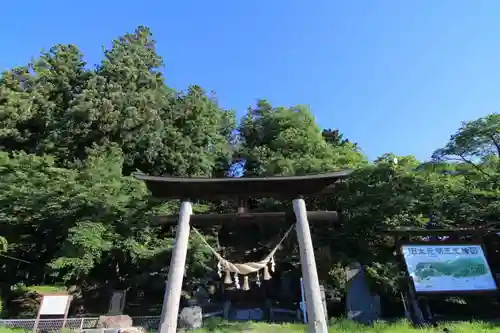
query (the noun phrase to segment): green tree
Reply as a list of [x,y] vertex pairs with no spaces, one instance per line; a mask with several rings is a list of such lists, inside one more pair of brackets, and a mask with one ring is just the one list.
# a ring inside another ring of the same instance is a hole
[[138,27],[134,33],[126,34],[113,42],[113,46],[105,52],[105,59],[94,74],[90,76],[82,92],[76,96],[66,117],[62,119],[58,131],[53,133],[53,140],[58,143],[59,150],[56,154],[72,161],[85,159],[90,145],[105,146],[116,143],[122,149],[124,156],[124,174],[127,175],[138,170],[149,174],[192,175],[210,175],[219,164],[226,161],[223,167],[227,167],[232,148],[226,143],[234,128],[234,116],[232,112],[221,109],[214,98],[209,98],[200,87],[192,86],[185,92],[177,92],[165,86],[163,76],[160,71],[164,62],[155,50],[155,42],[149,29],[145,27]]
[[11,155],[3,151],[0,155],[0,216],[2,220],[2,234],[9,242],[8,255],[22,260],[22,262],[7,261],[2,267],[1,279],[6,283],[13,284],[19,282],[40,284],[46,272],[45,265],[51,261],[58,249],[58,244],[64,241],[68,230],[74,223],[74,211],[79,209],[76,201],[71,202],[70,198],[78,198],[78,190],[75,184],[75,173],[70,170],[57,168],[53,158],[47,156],[39,157],[22,152]]
[[77,160],[85,160],[89,148],[94,145],[103,147],[116,143],[124,151],[125,167],[134,170],[140,160],[151,161],[162,148],[162,134],[165,128],[160,116],[161,110],[167,103],[167,90],[164,86],[161,70],[162,60],[155,52],[155,43],[148,28],[138,27],[134,33],[126,34],[113,42],[111,49],[106,50],[103,62],[90,76],[80,93],[74,97],[65,117],[59,119],[59,129],[51,134],[51,139],[57,144],[53,153],[71,163]]
[[43,52],[40,57],[27,66],[3,73],[0,82],[0,147],[5,151],[15,151],[22,150],[26,152],[39,154],[52,153],[59,142],[54,142],[53,138],[59,130],[60,123],[70,106],[73,99],[80,91],[88,76],[82,54],[75,45],[56,45],[47,52]]
[[263,100],[258,100],[256,108],[250,108],[247,114],[242,120],[239,129],[241,140],[241,146],[239,154],[240,161],[245,163],[245,175],[295,175],[331,171],[341,169],[357,167],[366,163],[366,159],[353,144],[345,141],[338,145],[333,145],[334,141],[325,141],[326,137],[317,125],[311,111],[305,106],[273,108],[269,103]]
[[398,290],[398,276],[399,270],[393,254],[395,244],[392,237],[385,234],[383,230],[403,227],[424,228],[431,217],[443,228],[451,228],[475,223],[478,215],[478,209],[471,205],[472,197],[463,176],[439,172],[423,171],[417,167],[421,164],[412,156],[397,156],[386,154],[375,160],[373,164],[356,170],[343,182],[338,184],[336,193],[334,197],[343,218],[342,236],[334,245],[339,257],[346,254],[349,260],[362,261],[380,292],[389,293]]
[[198,86],[190,86],[187,91],[178,93],[170,108],[164,109],[163,118],[173,120],[165,134],[163,143],[165,147],[155,162],[155,174],[167,174],[183,176],[207,176],[224,175],[232,163],[233,145],[235,125],[235,116],[233,111],[220,108],[214,95],[208,97],[204,90]]
[[483,223],[488,220],[497,220],[500,216],[499,204],[500,196],[500,114],[494,113],[472,121],[464,122],[444,147],[436,150],[433,155],[434,160],[454,163],[454,167],[466,178],[465,189],[469,192],[462,195],[462,207],[466,206],[475,213],[474,221]]
[[234,112],[220,108],[214,95],[208,96],[202,88],[193,85],[184,92],[178,92],[166,86],[161,72],[163,61],[156,51],[150,30],[146,27],[138,27],[134,33],[126,34],[114,41],[111,48],[105,51],[104,60],[95,70],[86,70],[82,55],[76,47],[71,45],[56,45],[28,66],[3,73],[0,82],[0,147],[7,151],[22,150],[29,153],[54,155],[59,166],[72,167],[86,159],[91,147],[106,147],[117,144],[123,152],[124,160],[123,173],[127,175],[138,170],[151,174],[190,175],[208,176],[214,173],[224,174],[231,163],[233,148],[230,142],[235,128]]
[[[491,176],[493,172],[500,173],[500,114],[495,113],[472,121],[464,122],[457,132],[451,136],[449,142],[442,148],[436,150],[433,155],[433,158],[439,160],[443,159],[451,161],[456,161],[469,164],[477,171],[487,176]],[[483,162],[491,162],[486,164],[492,166],[492,157],[494,157],[494,167],[492,170],[484,167]]]

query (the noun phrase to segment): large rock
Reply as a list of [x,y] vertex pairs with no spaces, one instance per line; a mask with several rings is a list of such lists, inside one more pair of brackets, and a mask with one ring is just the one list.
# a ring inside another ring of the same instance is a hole
[[[126,328],[120,329],[120,333],[147,333],[148,331],[148,330],[142,327],[128,327],[130,328]],[[105,333],[107,333],[106,331]]]
[[97,323],[97,328],[129,328],[133,326],[133,322],[130,316],[126,315],[117,315],[115,316],[100,316]]
[[202,328],[203,317],[202,312],[202,308],[198,306],[189,306],[191,307],[186,307],[181,310],[179,317],[178,324],[179,328],[188,330],[193,329]]
[[146,333],[149,331],[142,327],[129,327],[127,328],[101,328],[89,329],[75,330],[76,333]]

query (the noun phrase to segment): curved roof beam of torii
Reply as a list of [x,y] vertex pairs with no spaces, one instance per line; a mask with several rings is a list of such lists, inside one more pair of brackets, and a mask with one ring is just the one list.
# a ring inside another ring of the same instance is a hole
[[146,184],[152,195],[157,198],[166,200],[179,199],[222,199],[248,197],[296,198],[303,195],[313,195],[327,193],[332,193],[336,182],[347,177],[353,170],[344,170],[344,171],[298,176],[257,177],[219,178],[196,178],[164,177],[150,176],[139,174],[133,175],[136,179],[145,181]]

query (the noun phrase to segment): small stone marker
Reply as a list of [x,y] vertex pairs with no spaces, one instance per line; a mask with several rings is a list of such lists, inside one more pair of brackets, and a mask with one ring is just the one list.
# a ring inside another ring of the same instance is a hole
[[368,287],[363,269],[360,263],[357,262],[350,265],[346,270],[346,298],[347,314],[348,318],[363,324],[371,324],[379,318],[380,312],[380,306],[373,295],[371,293]]

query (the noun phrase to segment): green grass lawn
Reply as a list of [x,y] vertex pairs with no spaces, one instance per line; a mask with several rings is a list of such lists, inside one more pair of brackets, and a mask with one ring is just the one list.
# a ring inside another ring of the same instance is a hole
[[[491,333],[496,332],[500,333],[500,325],[480,322],[459,322],[443,324],[436,328],[432,327],[418,328],[411,327],[409,323],[403,321],[391,324],[381,323],[377,323],[372,326],[363,326],[347,320],[339,320],[332,323],[328,331],[334,333],[356,333],[360,332],[373,333],[411,333],[444,332],[445,327],[451,333]],[[210,320],[205,323],[205,327],[198,330],[192,331],[192,333],[235,333],[239,332],[254,333],[283,333],[287,332],[292,333],[306,332],[306,326],[299,324],[276,324],[243,322],[222,322],[219,320]],[[26,331],[19,329],[0,328],[0,333],[25,333]],[[64,333],[71,333],[71,330],[64,330]]]
[[[366,332],[367,333],[402,333],[419,332],[423,333],[428,332],[443,332],[445,327],[451,333],[465,333],[500,332],[500,325],[478,322],[462,322],[443,324],[436,328],[432,327],[418,328],[414,328],[407,322],[403,321],[391,324],[383,323],[377,323],[372,326],[363,326],[347,320],[341,320],[330,323],[329,332],[348,333]],[[215,321],[208,321],[203,329],[193,331],[193,333],[234,333],[238,332],[259,333],[277,333],[286,332],[295,333],[307,331],[305,325],[297,324],[274,324],[262,323],[240,322],[223,322]]]

